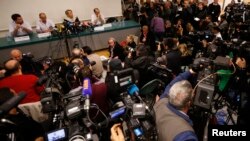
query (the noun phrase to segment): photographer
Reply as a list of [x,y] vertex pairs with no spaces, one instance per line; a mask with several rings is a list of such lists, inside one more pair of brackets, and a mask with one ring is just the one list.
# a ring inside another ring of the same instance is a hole
[[146,71],[149,66],[154,60],[154,58],[148,55],[149,53],[149,47],[147,46],[141,45],[136,48],[136,58],[132,58],[132,52],[129,52],[128,56],[125,59],[125,67],[127,68],[131,67],[138,70],[141,77],[140,80],[139,85],[142,86],[147,83],[150,79],[150,78],[146,76],[148,76]]
[[166,88],[164,93],[161,95],[160,99],[154,106],[155,115],[156,119],[156,124],[158,131],[158,133],[159,141],[166,141],[170,140],[181,141],[196,141],[198,140],[196,135],[192,127],[192,122],[187,114],[188,111],[192,103],[193,97],[194,96],[192,92],[193,92],[192,85],[186,80],[190,77],[195,73],[191,68],[190,70],[179,75],[173,80],[171,82]]
[[[84,64],[84,62],[79,58],[74,58],[71,62],[74,66],[72,71],[74,71],[74,76],[70,76],[74,79],[70,80],[70,82],[76,81],[75,82],[72,86],[75,87],[81,86],[84,79],[84,78],[88,78],[91,80],[92,90],[92,95],[90,99],[93,103],[97,104],[104,113],[108,113],[109,107],[108,108],[107,95],[107,85],[103,82],[97,79],[96,78],[93,74],[91,66],[89,65]],[[98,118],[100,118],[99,116]]]
[[[164,40],[163,44],[163,49],[161,49],[162,47],[158,47],[158,50],[164,50],[161,52],[163,52],[160,58],[157,58],[157,60],[159,59],[167,62],[162,62],[160,63],[165,63],[165,65],[166,65],[168,69],[172,70],[173,74],[178,75],[181,71],[181,52],[179,51],[177,46],[178,40],[171,38],[166,38],[168,39]],[[167,58],[165,59],[160,59],[161,58]]]
[[35,63],[32,59],[34,56],[30,53],[24,54],[18,49],[13,49],[12,51],[11,49],[10,56],[11,58],[18,61],[22,67],[22,70],[23,74],[33,74],[37,76],[40,76],[41,74],[41,72],[37,63]]

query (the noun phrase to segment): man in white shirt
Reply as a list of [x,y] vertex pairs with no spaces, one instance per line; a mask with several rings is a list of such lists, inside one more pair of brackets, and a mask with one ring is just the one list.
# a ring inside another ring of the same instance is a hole
[[32,30],[31,26],[28,22],[24,21],[20,14],[13,14],[11,17],[13,21],[10,23],[9,27],[9,31],[10,35],[14,37],[28,35],[28,34],[32,34]]
[[39,18],[39,21],[37,21],[36,28],[37,33],[42,33],[51,32],[55,26],[54,22],[52,20],[48,19],[47,18],[46,14],[44,13],[40,13],[39,16],[40,20]]
[[98,8],[94,8],[94,14],[92,14],[91,19],[91,23],[94,25],[101,25],[105,23],[105,17],[101,14],[99,9]]

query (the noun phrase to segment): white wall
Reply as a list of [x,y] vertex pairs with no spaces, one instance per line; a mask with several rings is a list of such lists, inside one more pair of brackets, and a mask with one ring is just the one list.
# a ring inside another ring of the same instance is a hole
[[93,11],[94,8],[98,7],[104,15],[106,17],[120,16],[122,15],[121,6],[121,1],[119,0],[0,0],[0,19],[1,17],[0,26],[0,31],[8,30],[8,26],[11,21],[11,15],[14,13],[20,13],[25,20],[29,22],[32,26],[35,26],[35,23],[38,18],[38,13],[43,12],[47,13],[47,17],[51,19],[56,23],[61,23],[63,19],[65,16],[65,10],[68,9],[72,9],[74,14],[74,15],[78,16],[80,20],[89,20]]

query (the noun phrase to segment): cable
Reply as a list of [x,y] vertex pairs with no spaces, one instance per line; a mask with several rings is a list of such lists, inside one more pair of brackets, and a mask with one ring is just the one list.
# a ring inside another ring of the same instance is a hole
[[199,84],[208,78],[218,73],[215,73],[217,72],[213,73],[205,77],[198,82],[195,86],[193,90],[192,95],[194,95],[194,93]]
[[[105,118],[107,122],[108,121],[108,118],[104,113],[99,107],[98,105],[94,104],[93,103],[91,107],[96,108],[100,113],[101,111],[101,113]],[[97,124],[90,119],[89,114],[89,110],[87,110],[87,118],[90,122],[92,124],[95,126],[98,126],[98,124]],[[105,128],[106,127],[108,127],[108,122],[106,124]]]
[[196,89],[200,83],[212,76],[218,74],[224,74],[231,75],[235,73],[236,72],[236,68],[234,64],[235,63],[232,63],[234,70],[232,73],[222,73],[216,72],[209,75],[199,81],[195,86],[193,90],[192,95],[194,95]]

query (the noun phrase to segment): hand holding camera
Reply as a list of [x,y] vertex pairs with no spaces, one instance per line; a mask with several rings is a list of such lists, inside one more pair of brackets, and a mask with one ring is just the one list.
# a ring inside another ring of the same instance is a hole
[[121,124],[114,124],[111,129],[111,138],[110,136],[111,141],[125,141],[123,133],[121,128]]

